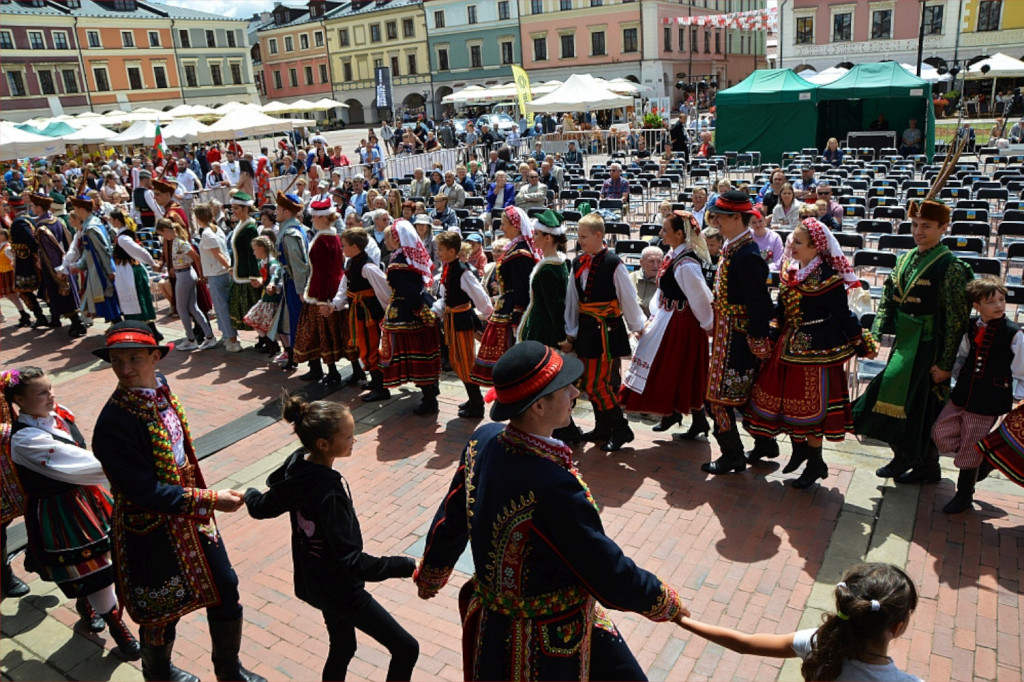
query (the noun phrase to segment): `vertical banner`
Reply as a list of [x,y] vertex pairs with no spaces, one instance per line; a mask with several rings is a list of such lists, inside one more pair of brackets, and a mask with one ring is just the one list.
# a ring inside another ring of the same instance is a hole
[[389,109],[393,109],[392,89],[390,73],[390,67],[375,67],[375,89],[376,95],[375,99],[376,107]]
[[529,78],[524,69],[516,65],[511,65],[512,72],[516,88],[518,102],[521,114],[525,116],[529,127],[534,126],[534,114],[527,111],[526,104],[532,100]]

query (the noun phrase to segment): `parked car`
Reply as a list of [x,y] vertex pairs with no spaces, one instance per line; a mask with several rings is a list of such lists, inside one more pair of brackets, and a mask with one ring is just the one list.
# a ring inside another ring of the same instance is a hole
[[478,119],[477,124],[478,131],[482,125],[489,125],[494,132],[503,140],[508,132],[514,128],[518,129],[518,123],[509,116],[505,114],[485,114]]

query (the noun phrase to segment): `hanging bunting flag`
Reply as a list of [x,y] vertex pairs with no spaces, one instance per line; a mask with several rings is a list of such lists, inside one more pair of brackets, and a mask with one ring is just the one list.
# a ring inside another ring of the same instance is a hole
[[697,16],[668,17],[663,20],[665,24],[676,24],[686,26],[701,26],[752,31],[757,30],[777,30],[777,8],[770,8],[762,10]]

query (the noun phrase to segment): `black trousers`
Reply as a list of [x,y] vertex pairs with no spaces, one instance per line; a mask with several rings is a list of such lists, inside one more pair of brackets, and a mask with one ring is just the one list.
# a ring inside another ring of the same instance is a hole
[[344,604],[338,604],[322,611],[329,635],[330,649],[323,671],[323,680],[345,680],[348,666],[357,648],[355,629],[360,630],[385,646],[392,656],[386,679],[390,681],[409,681],[419,654],[419,644],[368,592],[362,590]]
[[590,679],[594,681],[628,680],[647,681],[647,677],[621,635],[615,635],[596,627],[592,631],[592,636],[590,670]]
[[[228,557],[222,535],[219,542],[213,543],[206,535],[200,534],[200,544],[212,573],[213,579],[220,597],[220,603],[207,608],[207,620],[211,622],[227,622],[239,619],[242,615],[238,586],[238,579]],[[140,639],[142,643],[159,645],[174,640],[177,618],[172,622],[159,625],[140,626]]]

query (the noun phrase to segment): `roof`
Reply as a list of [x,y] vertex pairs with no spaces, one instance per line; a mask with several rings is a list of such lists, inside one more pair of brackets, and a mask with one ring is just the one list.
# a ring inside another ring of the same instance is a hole
[[114,10],[111,0],[81,0],[81,7],[73,9],[68,7],[66,2],[59,0],[45,0],[41,7],[32,6],[31,2],[23,0],[11,0],[0,5],[0,14],[36,16],[44,15],[118,19],[162,19],[203,20],[227,22],[245,22],[247,19],[239,19],[211,13],[144,0],[136,0],[136,10]]
[[717,92],[717,102],[732,104],[770,104],[796,102],[802,100],[815,101],[816,97],[812,93],[809,98],[807,94],[816,90],[816,86],[788,69],[761,69],[755,71],[741,82],[730,88]]
[[908,91],[920,89],[922,94],[931,95],[931,83],[908,72],[896,62],[881,62],[869,64],[858,64],[846,74],[831,83],[817,87],[819,99],[846,99],[852,97],[905,97],[918,95],[908,95]]
[[348,2],[325,13],[324,19],[334,19],[373,13],[373,12],[390,10],[413,6],[422,5],[424,0],[356,0],[352,2]]

